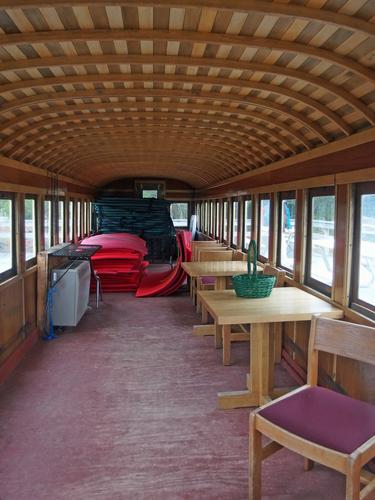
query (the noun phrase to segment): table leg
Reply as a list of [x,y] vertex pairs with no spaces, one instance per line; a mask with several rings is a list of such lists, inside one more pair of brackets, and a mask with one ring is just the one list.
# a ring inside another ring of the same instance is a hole
[[207,322],[208,324],[208,314],[207,309],[203,306],[205,305],[201,304],[201,313],[202,323],[206,324]]
[[216,276],[215,281],[215,290],[225,290],[226,288],[226,276]]
[[269,364],[270,366],[270,331],[269,324],[252,324],[250,338],[250,376],[247,377],[247,385],[252,386],[244,391],[237,391],[218,393],[218,407],[221,409],[227,409],[241,407],[259,406],[265,401],[270,400],[270,387],[271,381]]
[[222,328],[224,328],[220,325],[215,324],[215,347],[217,348],[221,348],[223,344],[223,335]]
[[231,364],[231,325],[224,325],[222,328],[222,332],[223,352],[223,366],[227,366]]

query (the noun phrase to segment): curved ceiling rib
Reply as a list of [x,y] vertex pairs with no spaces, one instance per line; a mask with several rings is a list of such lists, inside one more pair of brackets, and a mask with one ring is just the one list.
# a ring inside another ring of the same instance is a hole
[[243,61],[213,58],[193,57],[149,55],[91,55],[89,56],[78,56],[39,58],[0,63],[0,73],[15,71],[26,71],[31,69],[56,68],[64,68],[68,66],[77,67],[95,65],[139,65],[144,66],[163,65],[173,65],[190,68],[213,68],[257,72],[276,76],[280,75],[324,89],[335,96],[340,98],[362,113],[367,120],[374,126],[375,118],[373,111],[362,102],[342,87],[333,84],[329,81],[315,76],[307,72],[300,71],[272,64],[263,64]]
[[[168,128],[159,126],[147,127],[146,130],[139,131],[137,127],[131,126],[97,126],[93,128],[88,125],[83,126],[70,127],[63,132],[51,132],[51,134],[37,135],[36,139],[25,144],[23,140],[6,153],[11,157],[20,150],[23,152],[17,154],[17,158],[21,161],[38,164],[40,156],[39,152],[42,151],[48,158],[48,154],[53,151],[55,145],[65,141],[70,143],[72,139],[79,137],[85,139],[95,136],[106,140],[120,136],[123,140],[131,136],[143,138],[149,134],[153,136],[160,135],[163,140],[165,136],[169,137],[175,135],[182,137],[186,140],[197,138],[202,141],[202,133],[199,129],[191,130],[191,127],[181,127]],[[216,143],[227,146],[233,151],[237,151],[251,162],[256,155],[258,160],[267,161],[273,161],[279,158],[272,155],[267,147],[250,139],[242,140],[237,139],[233,134],[205,131],[203,138],[211,143]],[[30,153],[30,147],[32,147],[32,153]]]
[[[234,145],[228,146],[218,139],[215,140],[211,138],[209,140],[189,137],[189,145],[194,144],[199,150],[199,146],[203,146],[206,150],[223,154],[246,165],[253,163],[252,159],[253,153],[246,153],[242,150]],[[55,154],[66,148],[66,138],[64,137],[56,141],[53,148],[47,148],[47,151],[38,154],[37,161],[42,167],[46,162],[46,165]],[[92,151],[92,147],[97,145],[98,141],[100,142],[101,136],[96,135],[92,135],[92,137],[86,136],[76,138],[72,137],[69,140],[70,147],[78,145],[81,150],[87,147]],[[137,140],[142,140],[149,148],[150,144],[143,136],[131,137],[125,142],[122,133],[117,136],[113,134],[111,138],[111,144],[118,146],[127,147],[131,148]],[[165,141],[167,137],[158,135],[156,132],[152,135],[158,145],[161,140]],[[184,146],[174,138],[170,146],[177,147]],[[186,141],[186,136],[182,136],[182,140]]]
[[[214,9],[222,9],[247,13],[255,13],[277,15],[284,17],[294,17],[343,27],[353,31],[358,31],[366,34],[375,35],[375,26],[369,25],[361,19],[334,12],[330,10],[315,9],[298,5],[293,5],[269,2],[264,0],[233,0],[229,1],[217,0],[204,0],[199,3],[193,0],[188,1],[174,0],[158,0],[158,6],[170,7],[174,6],[178,8],[186,7],[204,7]],[[82,0],[76,1],[54,0],[53,6],[82,5],[107,6],[109,4],[112,6],[146,6],[155,7],[155,0],[110,0]],[[31,7],[48,7],[52,4],[47,0],[0,0],[0,8],[6,8],[6,9],[18,7],[24,8]]]
[[[252,137],[257,137],[259,132],[269,137],[269,147],[271,147],[281,154],[286,153],[280,148],[284,145],[286,152],[296,152],[296,147],[278,132],[256,123],[239,119],[228,117],[212,115],[201,115],[192,113],[164,112],[148,112],[138,111],[136,115],[138,119],[142,118],[152,120],[156,118],[163,120],[169,118],[181,120],[187,119],[190,122],[196,122],[203,124],[211,123],[220,128],[221,125],[225,125],[227,130],[234,128],[243,132],[252,133]],[[49,118],[17,130],[13,133],[7,136],[4,140],[0,142],[0,147],[3,148],[22,136],[25,132],[29,132],[35,129],[39,134],[42,129],[57,124],[64,130],[66,124],[76,121],[99,121],[112,119],[119,120],[135,120],[133,114],[128,117],[120,113],[112,112],[106,113],[98,113],[98,117],[92,114],[80,115],[71,115],[64,117]]]
[[46,137],[51,148],[54,142],[53,138],[61,137],[61,134],[75,130],[86,131],[90,132],[96,130],[105,133],[109,131],[114,131],[121,128],[124,134],[132,133],[137,134],[140,130],[145,135],[153,131],[167,130],[168,134],[176,134],[193,130],[202,137],[220,137],[230,144],[234,141],[251,146],[258,149],[269,156],[271,160],[279,159],[283,156],[272,157],[270,148],[265,139],[259,136],[256,141],[249,139],[245,133],[234,130],[227,130],[220,127],[207,131],[207,129],[200,125],[177,122],[172,125],[164,119],[162,122],[152,122],[144,124],[140,121],[135,124],[117,121],[115,124],[108,121],[101,123],[90,122],[83,124],[78,123],[66,124],[64,131],[52,129],[48,129],[43,132],[34,131],[32,134],[25,134],[24,139],[16,143],[6,154],[12,156],[19,150],[27,151],[34,156],[34,144]]
[[[155,83],[159,84],[164,83],[167,85],[176,84],[211,86],[219,86],[225,89],[224,95],[227,95],[227,88],[241,89],[240,91],[248,90],[263,91],[278,95],[282,98],[288,97],[308,107],[318,111],[324,116],[336,124],[346,135],[350,135],[353,131],[349,125],[336,113],[319,101],[306,95],[278,85],[255,81],[240,80],[232,78],[207,77],[199,75],[195,76],[186,75],[140,74],[135,73],[127,74],[121,74],[112,73],[110,74],[75,76],[70,76],[24,80],[13,83],[1,85],[0,90],[2,95],[17,91],[21,91],[25,92],[47,86],[52,87],[50,91],[62,96],[63,90],[56,91],[52,90],[57,86],[59,87],[79,85],[94,85],[98,84],[102,85],[123,83],[124,84],[136,85],[141,82],[147,85]],[[105,89],[101,87],[95,90],[99,97]],[[193,95],[199,95],[199,90],[193,90]],[[143,93],[146,97],[149,89]]]
[[[38,111],[33,111],[20,115],[13,119],[2,123],[3,129],[9,129],[22,124],[31,119],[45,117],[47,119],[46,115],[72,113],[83,111],[98,112],[102,110],[106,111],[114,109],[124,111],[128,113],[154,108],[167,110],[168,114],[172,110],[179,112],[186,110],[193,112],[199,112],[199,116],[205,117],[209,113],[216,113],[208,116],[228,118],[233,116],[240,117],[252,118],[265,123],[265,125],[275,127],[280,129],[286,134],[292,136],[303,145],[309,148],[310,144],[303,135],[277,118],[271,117],[256,111],[250,111],[242,109],[225,106],[183,103],[159,102],[123,102],[119,103],[93,103],[58,106]],[[82,113],[73,116],[82,117]],[[72,117],[71,114],[66,117]]]
[[[270,104],[265,100],[254,97],[240,96],[233,94],[229,95],[218,92],[200,92],[198,97],[190,92],[181,90],[176,91],[168,89],[160,90],[148,89],[148,97],[154,98],[169,99],[173,98],[182,99],[188,99],[194,101],[216,101],[221,103],[248,106],[255,106],[268,111],[275,111],[305,126],[319,138],[323,143],[327,143],[329,139],[328,134],[316,123],[304,115],[276,102]],[[0,114],[34,104],[48,103],[49,104],[58,101],[92,99],[97,98],[97,93],[94,90],[86,91],[64,92],[63,96],[47,94],[41,94],[17,100],[14,105],[12,101],[0,107]],[[99,95],[114,98],[144,98],[144,90],[132,89],[134,90],[122,89],[112,90],[104,89]]]
[[60,31],[27,33],[6,35],[0,35],[0,46],[6,47],[14,45],[56,43],[90,41],[151,41],[182,42],[229,46],[247,48],[265,48],[279,52],[307,55],[326,62],[335,64],[358,75],[373,83],[375,77],[374,72],[371,68],[359,64],[354,60],[335,52],[316,47],[288,41],[248,37],[246,36],[196,32],[142,30],[138,31],[122,30],[73,30],[64,32]]
[[0,0],[0,152],[7,157],[81,180],[91,178],[98,185],[126,176],[169,177],[187,182],[196,188],[202,188],[375,126],[375,6],[364,0],[332,0],[328,2],[313,2],[306,0],[202,0],[179,0],[69,1]]

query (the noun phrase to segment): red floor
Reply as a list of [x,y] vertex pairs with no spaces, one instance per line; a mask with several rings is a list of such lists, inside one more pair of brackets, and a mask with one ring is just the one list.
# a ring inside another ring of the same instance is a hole
[[[216,410],[216,393],[223,390],[242,389],[247,369],[248,349],[245,343],[234,345],[235,366],[224,368],[221,364],[221,352],[214,349],[212,338],[197,338],[192,336],[192,325],[199,321],[186,295],[163,298],[137,299],[128,294],[107,295],[99,310],[90,310],[75,330],[66,331],[59,339],[48,343],[39,342],[8,381],[0,387],[0,500],[135,500],[140,499],[163,500],[245,500],[247,496],[247,437],[248,409],[222,411]],[[338,500],[344,498],[344,481],[342,476],[318,465],[312,472],[303,472],[303,458],[282,450],[264,463],[264,499],[301,500]],[[280,369],[276,379],[281,383],[288,382],[288,375]]]

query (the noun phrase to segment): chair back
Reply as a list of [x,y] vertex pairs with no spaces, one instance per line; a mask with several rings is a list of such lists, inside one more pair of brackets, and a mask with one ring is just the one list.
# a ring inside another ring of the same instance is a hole
[[375,328],[333,319],[328,318],[318,315],[314,315],[311,324],[309,347],[308,376],[308,383],[312,385],[317,385],[318,369],[318,352],[321,351],[341,356],[375,365]]
[[283,286],[285,277],[285,271],[280,270],[277,268],[270,265],[266,265],[264,268],[263,273],[266,275],[272,275],[276,277],[276,280],[275,287],[279,287]]
[[235,261],[245,261],[246,259],[246,254],[243,252],[238,250],[234,252],[233,259]]
[[225,250],[228,248],[227,247],[218,242],[208,241],[198,241],[200,242],[195,242],[196,244],[192,246],[192,260],[195,261],[199,260],[199,252],[205,250],[210,251],[208,250],[217,251]]
[[233,252],[232,250],[229,250],[225,251],[200,251],[199,254],[199,261],[201,262],[218,261],[232,261],[233,257]]

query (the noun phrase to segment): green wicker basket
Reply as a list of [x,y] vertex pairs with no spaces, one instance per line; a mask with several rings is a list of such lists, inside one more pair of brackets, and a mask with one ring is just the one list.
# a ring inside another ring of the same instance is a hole
[[[237,296],[245,298],[262,298],[270,296],[271,293],[276,281],[276,277],[271,275],[257,274],[257,249],[255,240],[251,240],[249,245],[247,257],[248,274],[236,275],[232,277],[233,286]],[[251,275],[251,259],[253,259],[253,272]]]

